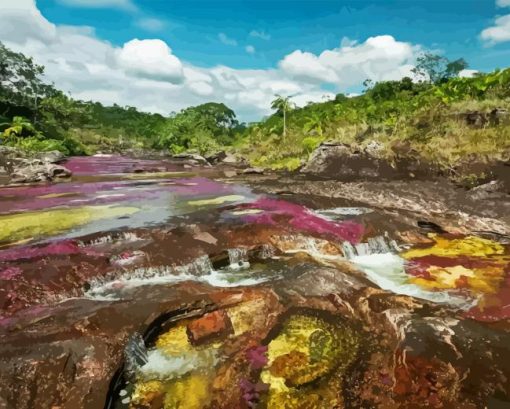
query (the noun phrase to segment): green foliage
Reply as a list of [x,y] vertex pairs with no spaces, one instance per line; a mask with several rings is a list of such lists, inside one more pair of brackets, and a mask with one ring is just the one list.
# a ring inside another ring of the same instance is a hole
[[460,72],[468,67],[467,63],[463,58],[452,61],[445,57],[430,53],[425,53],[417,58],[417,63],[415,67],[412,71],[416,75],[422,80],[437,83],[444,82],[450,79],[457,77]]
[[235,137],[239,124],[233,111],[222,103],[207,103],[194,107],[186,108],[174,116],[165,120],[158,129],[159,137],[155,144],[156,147],[169,149],[175,153],[179,153],[185,150],[196,150],[203,154],[217,150],[222,145],[227,145],[232,143]]
[[443,71],[439,70],[442,80],[435,82],[413,82],[409,77],[398,81],[369,82],[365,94],[347,99],[342,94],[333,101],[311,104],[305,107],[292,110],[288,114],[288,136],[284,141],[277,136],[281,131],[281,118],[278,113],[257,124],[250,126],[245,132],[244,146],[238,149],[255,164],[275,168],[290,164],[293,168],[308,156],[322,140],[334,140],[361,147],[375,140],[383,146],[381,154],[389,159],[394,157],[392,146],[397,142],[408,144],[414,155],[412,159],[423,159],[449,172],[466,159],[482,161],[503,159],[508,157],[510,150],[510,123],[476,129],[466,124],[459,113],[473,111],[489,112],[496,107],[510,110],[510,68],[468,78],[453,77],[462,64],[452,68],[447,63]]
[[33,152],[39,152],[52,151],[56,150],[68,155],[71,153],[63,141],[52,139],[48,139],[42,140],[35,137],[30,137],[22,139],[15,142],[13,145],[26,151]]
[[27,119],[20,116],[15,116],[9,124],[9,122],[0,124],[4,129],[0,136],[5,139],[11,139],[27,137],[34,136],[40,136],[40,132],[38,132],[32,123]]

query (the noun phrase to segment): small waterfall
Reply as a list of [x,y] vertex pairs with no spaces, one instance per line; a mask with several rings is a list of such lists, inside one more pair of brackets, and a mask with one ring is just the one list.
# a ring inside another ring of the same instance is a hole
[[119,242],[133,242],[143,240],[134,233],[129,232],[125,232],[119,235],[112,235],[110,234],[96,238],[87,242],[80,241],[78,243],[80,247],[93,246],[99,246]]
[[201,276],[209,274],[213,271],[213,267],[210,259],[208,255],[205,255],[197,258],[187,265],[179,266],[174,269],[175,273],[184,275]]
[[247,262],[248,256],[248,252],[246,248],[232,248],[228,250],[229,261],[230,265],[229,268],[232,269],[248,268],[250,265],[248,261]]
[[347,259],[351,259],[356,256],[365,256],[375,254],[383,254],[401,251],[397,244],[394,240],[389,240],[384,236],[377,236],[369,238],[366,243],[359,243],[353,246],[350,242],[344,242],[342,245],[342,249],[344,253],[344,257]]
[[275,247],[269,244],[263,244],[260,249],[259,253],[259,257],[262,259],[269,259],[275,256],[276,251]]
[[148,352],[144,341],[142,337],[139,333],[135,333],[135,334],[131,336],[127,343],[124,351],[124,355],[126,364],[125,370],[128,375],[132,377],[137,373],[139,368],[144,365],[148,362]]
[[342,248],[344,255],[344,257],[349,260],[350,259],[351,259],[357,255],[357,252],[354,246],[349,242],[345,242],[342,244]]

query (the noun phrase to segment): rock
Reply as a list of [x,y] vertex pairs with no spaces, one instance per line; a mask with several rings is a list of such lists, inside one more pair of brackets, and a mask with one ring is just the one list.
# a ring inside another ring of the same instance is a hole
[[475,199],[484,199],[498,195],[504,191],[504,183],[498,180],[494,180],[487,183],[474,187],[470,192],[470,196]]
[[218,240],[208,232],[198,232],[192,237],[196,240],[204,242],[210,244],[214,245],[216,244]]
[[226,152],[225,151],[221,151],[211,155],[207,156],[206,158],[208,162],[212,164],[216,164],[222,162],[227,156]]
[[187,332],[190,342],[195,345],[203,343],[218,337],[230,335],[233,331],[231,322],[227,314],[224,310],[219,310],[207,314],[191,322],[187,327]]
[[223,172],[226,178],[227,176],[228,178],[233,177],[237,175],[237,171],[233,170],[227,170]]
[[71,176],[72,172],[68,169],[62,166],[53,164],[46,163],[42,164],[35,160],[28,165],[22,164],[16,166],[10,176],[10,183],[31,183],[45,181],[51,181],[57,179],[66,178]]
[[368,144],[365,148],[365,152],[369,155],[375,157],[379,157],[383,149],[383,145],[380,143],[376,141],[372,141],[368,143]]
[[415,158],[413,150],[405,151],[403,158],[397,153],[394,165],[381,156],[383,147],[375,141],[370,142],[363,151],[342,143],[329,141],[321,144],[311,155],[307,163],[301,168],[300,172],[313,176],[325,177],[343,181],[364,180],[398,179],[405,179],[419,177],[428,177],[435,172],[429,165]]
[[264,168],[256,167],[249,167],[251,168],[244,169],[242,173],[245,174],[264,174],[265,170]]
[[329,142],[325,142],[318,147],[312,154],[309,160],[301,170],[302,173],[335,178],[347,178],[351,179],[355,176],[369,178],[379,178],[381,175],[380,165],[377,160],[373,158],[365,152],[353,151],[350,146],[341,143]]
[[239,162],[238,158],[234,155],[230,153],[226,153],[225,157],[221,160],[222,163],[229,164],[235,164]]
[[210,166],[210,163],[202,156],[197,154],[191,153],[181,153],[183,154],[179,154],[173,155],[173,158],[177,159],[181,159],[189,161],[189,164],[195,165],[193,164],[201,165]]
[[65,155],[59,151],[54,151],[44,152],[38,155],[38,158],[44,162],[49,163],[55,163],[53,164],[59,163],[65,160]]

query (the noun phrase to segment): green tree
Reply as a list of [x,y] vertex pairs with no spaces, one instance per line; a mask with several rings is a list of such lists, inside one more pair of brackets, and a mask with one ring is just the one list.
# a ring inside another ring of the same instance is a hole
[[29,108],[33,114],[32,120],[36,124],[40,101],[44,98],[53,95],[56,91],[52,85],[46,84],[42,81],[42,76],[44,72],[44,67],[34,63],[33,59],[22,54],[13,51],[7,48],[4,44],[0,42],[0,101],[4,107],[4,116],[12,106],[25,107]]
[[271,108],[277,111],[278,113],[283,115],[283,134],[284,138],[286,137],[287,119],[286,121],[287,113],[294,108],[294,104],[290,99],[290,97],[284,97],[280,95],[275,95],[276,98],[271,102]]
[[468,63],[462,58],[452,61],[445,57],[436,54],[428,53],[424,53],[417,58],[417,63],[412,72],[424,81],[429,81],[433,83],[439,83],[458,76],[460,72],[468,67]]

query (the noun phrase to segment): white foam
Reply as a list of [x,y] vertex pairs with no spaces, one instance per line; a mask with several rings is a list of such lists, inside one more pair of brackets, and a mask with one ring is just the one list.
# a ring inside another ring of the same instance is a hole
[[100,280],[91,283],[91,288],[83,294],[87,298],[99,301],[110,301],[117,300],[122,298],[122,293],[131,289],[143,286],[152,285],[163,285],[174,284],[186,281],[192,281],[205,283],[215,287],[230,287],[251,286],[263,283],[271,280],[280,278],[279,276],[254,278],[249,276],[249,270],[244,272],[240,275],[235,270],[229,269],[216,271],[211,267],[209,257],[205,256],[197,259],[192,263],[174,268],[166,266],[136,269],[124,274],[120,277]]
[[159,379],[164,380],[177,378],[194,370],[213,367],[217,361],[217,351],[213,349],[207,349],[183,353],[176,355],[170,355],[158,349],[155,349],[148,352],[148,362],[144,365],[140,367],[140,371],[143,378],[148,379]]
[[315,214],[321,217],[325,218],[329,220],[335,220],[344,216],[356,216],[364,214],[373,212],[373,210],[368,208],[362,207],[338,207],[336,208],[322,209],[314,211]]
[[477,302],[461,296],[457,296],[445,291],[428,291],[415,284],[408,283],[409,277],[405,272],[404,265],[405,261],[397,255],[390,253],[377,254],[361,255],[352,257],[350,261],[360,268],[366,274],[367,278],[382,289],[398,294],[410,296],[442,304],[447,304],[464,309],[469,309]]

